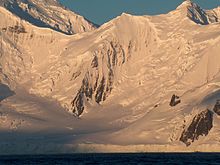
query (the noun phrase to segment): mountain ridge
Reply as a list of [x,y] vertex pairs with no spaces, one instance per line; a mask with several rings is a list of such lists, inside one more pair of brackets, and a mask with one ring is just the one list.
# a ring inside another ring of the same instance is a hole
[[63,6],[57,1],[47,1],[25,0],[3,0],[5,1],[1,1],[0,5],[5,8],[9,10],[16,15],[37,26],[50,28],[54,30],[62,32],[66,34],[71,34],[80,33],[82,32],[94,30],[97,26],[87,20],[83,17],[71,11]]

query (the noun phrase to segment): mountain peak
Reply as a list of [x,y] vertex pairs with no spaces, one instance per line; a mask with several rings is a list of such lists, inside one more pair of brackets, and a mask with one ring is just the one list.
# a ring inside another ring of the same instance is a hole
[[186,0],[180,4],[177,8],[178,9],[187,7],[193,4],[194,3],[190,0]]
[[184,10],[197,9],[203,10],[199,5],[195,3],[191,0],[186,0],[178,6],[177,9],[182,10],[180,9]]
[[212,21],[216,19],[213,19],[214,16],[209,14],[204,10],[197,4],[190,0],[185,0],[184,2],[177,7],[177,11],[178,10],[182,13],[183,13],[190,19],[194,22],[198,24],[205,25],[212,23],[214,22]]

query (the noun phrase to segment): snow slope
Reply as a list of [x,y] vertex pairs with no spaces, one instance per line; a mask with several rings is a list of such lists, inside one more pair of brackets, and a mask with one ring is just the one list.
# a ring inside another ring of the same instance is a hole
[[[72,35],[66,35],[50,28],[40,27],[34,25],[0,6],[0,34],[1,38],[0,61],[0,78],[1,82],[0,89],[1,103],[0,112],[0,154],[21,153],[21,147],[23,153],[99,152],[116,151],[220,151],[219,140],[219,115],[212,110],[220,96],[219,90],[220,70],[219,57],[220,45],[220,29],[218,9],[206,11],[190,1],[184,1],[177,9],[166,14],[154,16],[135,16],[124,13],[93,31]],[[171,97],[175,94],[175,99],[179,97],[180,101],[175,104],[170,104]],[[10,146],[16,146],[12,150]]]

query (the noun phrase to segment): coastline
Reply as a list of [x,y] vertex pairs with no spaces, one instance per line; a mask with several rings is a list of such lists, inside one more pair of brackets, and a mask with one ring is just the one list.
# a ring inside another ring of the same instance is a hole
[[148,145],[145,144],[141,145],[121,145],[99,144],[67,144],[63,145],[59,144],[59,145],[54,144],[42,145],[37,144],[27,145],[22,144],[14,146],[9,144],[8,143],[8,148],[2,147],[1,145],[0,154],[1,156],[20,155],[55,155],[70,154],[103,153],[193,153],[197,152],[206,153],[219,153],[220,151],[220,145],[210,144],[204,144],[187,147],[183,145],[160,145],[156,144]]

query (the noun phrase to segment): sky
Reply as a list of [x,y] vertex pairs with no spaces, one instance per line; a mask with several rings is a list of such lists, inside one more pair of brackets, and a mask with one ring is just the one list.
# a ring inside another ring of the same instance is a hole
[[[177,6],[183,2],[183,0],[59,0],[62,4],[77,13],[83,16],[89,20],[99,25],[100,25],[114,18],[124,12],[136,15],[152,15],[166,13],[170,11],[175,9]],[[220,6],[220,0],[194,0],[194,2],[198,3],[202,8],[207,9],[214,8],[218,6]]]

